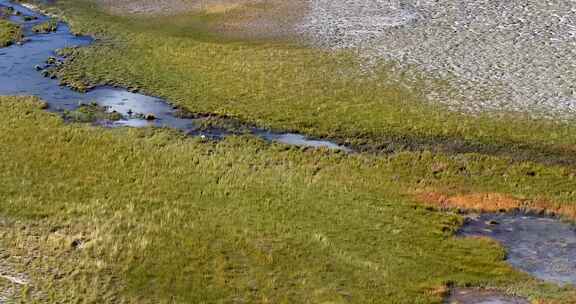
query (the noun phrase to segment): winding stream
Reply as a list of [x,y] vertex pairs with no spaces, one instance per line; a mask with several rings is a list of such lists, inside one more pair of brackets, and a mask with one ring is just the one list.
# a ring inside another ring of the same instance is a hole
[[[8,0],[0,0],[0,7],[11,7],[22,14],[18,16],[13,15],[9,18],[23,27],[25,40],[23,44],[0,49],[0,95],[27,96],[36,96],[47,102],[50,111],[58,112],[76,110],[81,103],[90,103],[94,102],[112,112],[120,113],[124,119],[113,122],[111,126],[121,126],[142,127],[147,126],[166,127],[181,130],[188,134],[197,135],[213,138],[220,138],[228,134],[221,130],[200,130],[198,119],[180,118],[176,114],[176,109],[163,99],[130,92],[124,89],[109,87],[98,87],[86,93],[81,93],[59,85],[59,80],[45,77],[36,68],[44,68],[49,57],[55,56],[55,50],[70,47],[78,47],[90,45],[94,40],[90,37],[74,35],[65,23],[60,23],[57,31],[53,33],[37,34],[32,31],[32,26],[48,21],[50,17]],[[348,148],[329,141],[310,139],[300,134],[286,133],[276,133],[256,128],[250,128],[251,133],[266,140],[295,146],[320,147],[351,152]],[[153,114],[155,120],[147,120],[132,113]],[[25,20],[23,16],[34,16],[36,20]]]

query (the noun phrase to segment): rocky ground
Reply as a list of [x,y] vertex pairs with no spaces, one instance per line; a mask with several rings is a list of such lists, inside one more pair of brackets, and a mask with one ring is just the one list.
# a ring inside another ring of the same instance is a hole
[[360,54],[371,62],[380,60],[393,61],[404,67],[411,67],[451,81],[457,92],[430,92],[432,97],[457,109],[472,112],[491,110],[502,110],[528,112],[536,116],[544,116],[556,119],[570,117],[576,114],[575,86],[576,80],[576,14],[576,1],[533,1],[529,0],[509,1],[483,0],[465,1],[443,0],[311,0],[311,9],[298,29],[316,45],[333,49],[360,48]]

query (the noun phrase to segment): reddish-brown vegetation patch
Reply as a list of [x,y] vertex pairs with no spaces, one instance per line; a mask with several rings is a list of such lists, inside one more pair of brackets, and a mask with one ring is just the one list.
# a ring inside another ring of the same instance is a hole
[[438,192],[422,192],[417,195],[417,200],[427,205],[442,209],[461,209],[465,211],[494,212],[520,211],[562,215],[576,220],[576,204],[558,203],[551,202],[543,199],[520,199],[508,194],[498,193],[473,193],[454,195],[452,196]]

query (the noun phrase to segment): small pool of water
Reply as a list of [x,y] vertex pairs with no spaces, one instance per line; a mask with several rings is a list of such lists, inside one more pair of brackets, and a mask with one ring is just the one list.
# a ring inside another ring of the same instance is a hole
[[517,214],[501,214],[485,214],[469,218],[460,231],[461,236],[482,236],[489,237],[498,241],[507,249],[507,261],[513,266],[532,275],[537,278],[562,285],[568,284],[576,286],[576,228],[573,224],[565,223],[558,219],[549,217]]
[[[5,0],[0,0],[0,6],[11,7],[22,13],[21,16],[12,16],[11,20],[22,25],[25,33],[25,42],[21,45],[15,45],[0,49],[0,95],[25,96],[37,96],[48,103],[50,111],[58,112],[77,109],[81,103],[90,103],[94,102],[111,112],[115,111],[123,115],[123,119],[119,121],[105,124],[107,126],[118,126],[141,127],[150,126],[174,128],[183,131],[188,134],[201,135],[212,138],[219,138],[227,134],[221,130],[217,129],[198,132],[198,124],[195,119],[181,118],[175,115],[176,111],[168,102],[159,98],[131,92],[121,88],[105,87],[98,87],[86,93],[77,92],[67,87],[60,86],[58,80],[43,76],[35,67],[45,67],[47,58],[55,55],[55,50],[67,47],[80,47],[89,45],[94,42],[91,37],[73,35],[66,24],[60,22],[58,30],[54,33],[38,34],[32,32],[32,26],[47,21],[50,17],[41,14],[21,5]],[[281,134],[269,132],[265,130],[251,128],[253,134],[267,140],[297,146],[320,147],[351,152],[348,148],[329,141],[310,139],[298,134]],[[142,119],[142,115],[153,114],[155,119],[151,120]],[[23,16],[35,16],[37,20],[25,21]]]

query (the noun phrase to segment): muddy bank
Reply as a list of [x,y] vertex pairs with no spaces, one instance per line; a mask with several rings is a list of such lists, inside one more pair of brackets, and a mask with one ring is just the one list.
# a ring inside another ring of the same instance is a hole
[[[537,146],[530,144],[515,142],[492,143],[447,136],[427,137],[420,137],[408,135],[402,136],[392,136],[384,138],[380,138],[376,137],[372,138],[357,138],[352,145],[356,150],[364,152],[380,153],[384,153],[388,154],[403,151],[410,151],[414,152],[423,151],[427,151],[451,154],[476,153],[493,156],[500,156],[507,157],[518,162],[531,161],[548,165],[561,165],[576,166],[576,150],[571,147],[548,146],[544,145]],[[347,142],[344,138],[336,142]]]
[[[417,200],[428,206],[444,210],[455,210],[476,213],[494,213],[503,212],[533,214],[550,217],[559,216],[569,219],[576,220],[576,206],[570,203],[558,204],[548,200],[540,199],[520,199],[511,195],[497,192],[481,192],[449,195],[439,192],[428,192],[416,193]],[[531,171],[527,171],[526,176],[536,176],[537,172]]]
[[558,215],[574,220],[575,212],[570,206],[563,207],[544,201],[521,200],[510,195],[498,193],[475,193],[456,195],[451,196],[436,192],[425,192],[416,195],[417,199],[424,204],[442,210],[455,210],[466,215],[464,224],[457,232],[458,237],[486,237],[498,241],[506,250],[506,260],[512,266],[541,280],[561,285],[576,285],[576,225],[573,221],[565,220]]

